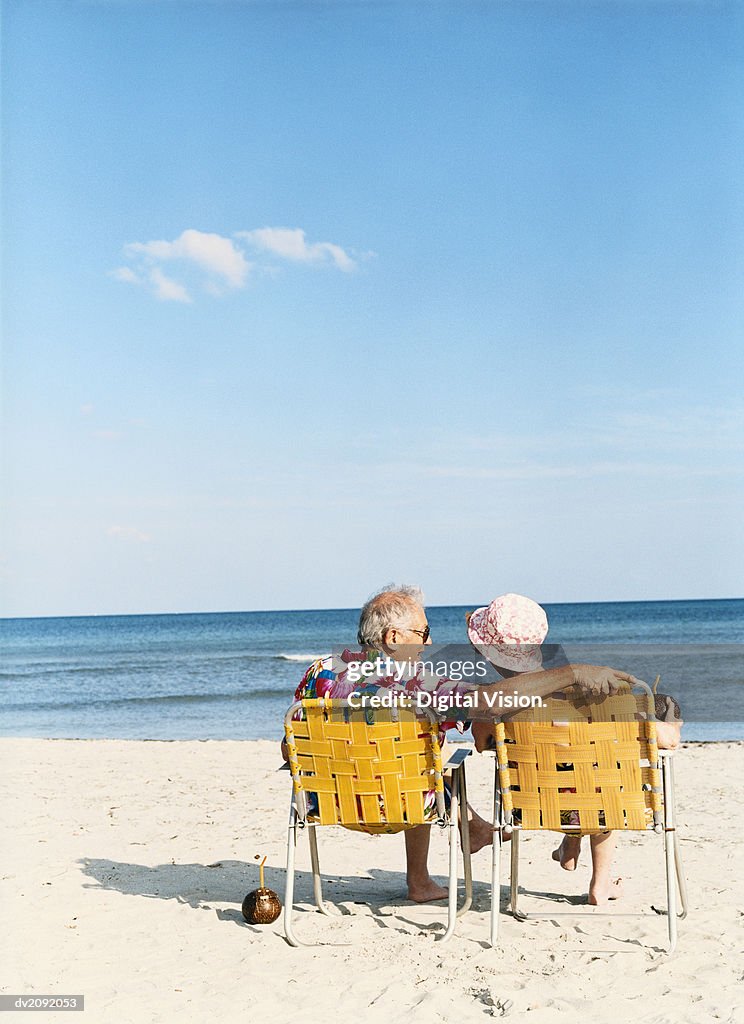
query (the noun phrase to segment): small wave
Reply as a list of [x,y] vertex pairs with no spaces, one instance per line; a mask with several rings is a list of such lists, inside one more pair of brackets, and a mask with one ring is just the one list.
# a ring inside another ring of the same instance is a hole
[[109,708],[136,705],[191,704],[214,702],[224,703],[229,702],[248,702],[253,699],[262,700],[274,698],[284,698],[288,704],[292,702],[292,692],[285,688],[280,689],[267,689],[239,692],[193,694],[174,694],[112,698],[100,698],[63,701],[31,702],[8,704],[5,709],[13,712],[26,711],[78,709],[83,708]]
[[303,653],[299,654],[284,653],[280,653],[274,656],[276,659],[294,662],[305,662],[309,664],[325,656],[321,654],[307,654]]
[[121,676],[153,673],[161,670],[164,664],[171,668],[180,665],[190,668],[194,666],[209,666],[226,663],[231,663],[239,668],[241,664],[252,666],[254,662],[279,660],[309,664],[327,655],[301,653],[297,654],[281,652],[277,654],[259,651],[242,651],[228,654],[200,653],[180,650],[176,652],[154,652],[148,660],[143,662],[129,661],[124,657],[117,663],[95,661],[81,664],[68,664],[58,661],[48,666],[42,663],[34,662],[20,666],[14,671],[0,671],[0,685],[11,682],[33,680],[48,677],[60,678],[90,675],[95,676]]

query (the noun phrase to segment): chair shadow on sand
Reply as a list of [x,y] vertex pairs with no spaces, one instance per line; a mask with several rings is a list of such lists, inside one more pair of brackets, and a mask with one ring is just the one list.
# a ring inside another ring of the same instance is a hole
[[[83,874],[93,881],[85,883],[86,888],[116,891],[124,895],[175,901],[198,910],[214,911],[218,919],[258,932],[259,928],[250,925],[243,919],[241,907],[244,896],[259,884],[255,862],[225,860],[209,865],[197,863],[168,863],[153,866],[95,858],[84,858],[79,861]],[[427,921],[425,911],[418,920],[418,906],[405,898],[405,873],[371,868],[365,876],[355,875],[323,876],[324,896],[340,916],[354,916],[356,907],[366,906],[369,915],[380,928],[406,931],[398,925],[408,925],[422,931],[437,932],[445,927],[441,920]],[[312,872],[296,871],[295,913],[315,913]],[[487,913],[490,907],[490,886],[474,881],[472,912]],[[266,870],[266,885],[276,891],[283,900],[285,881],[284,870]],[[502,904],[508,900],[508,888],[501,887]],[[215,903],[233,903],[233,908],[214,907]],[[429,905],[441,909],[443,901]]]

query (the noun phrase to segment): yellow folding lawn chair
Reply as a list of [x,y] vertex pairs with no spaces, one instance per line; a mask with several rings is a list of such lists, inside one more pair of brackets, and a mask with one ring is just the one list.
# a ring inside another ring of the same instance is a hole
[[653,693],[642,683],[643,693],[638,696],[628,690],[599,701],[547,698],[542,705],[495,724],[496,760],[494,791],[494,827],[499,829],[494,841],[492,870],[491,945],[495,945],[498,933],[500,856],[503,832],[511,835],[510,891],[512,916],[522,920],[539,916],[520,913],[518,906],[519,876],[519,837],[522,830],[548,830],[572,834],[588,834],[605,830],[650,831],[664,835],[669,953],[677,942],[677,886],[682,903],[681,919],[687,915],[687,896],[675,823],[673,764],[672,751],[658,751]]
[[[298,831],[308,830],[315,901],[320,912],[331,916],[323,899],[316,833],[318,826],[340,826],[373,834],[397,832],[433,822],[449,833],[449,877],[448,926],[439,941],[447,941],[453,933],[457,917],[468,909],[473,898],[464,760],[471,750],[461,749],[443,766],[436,719],[433,713],[400,707],[389,709],[351,709],[346,701],[320,698],[301,700],[290,706],[285,718],[285,736],[293,785],[289,819],[284,924],[286,938],[292,946],[304,945],[293,932],[292,917],[294,900],[295,852]],[[460,802],[462,806],[462,839],[464,866],[465,898],[463,906],[457,910],[457,827]],[[443,773],[451,769],[450,807],[446,806]],[[425,806],[425,797],[433,790],[435,803],[433,811]]]

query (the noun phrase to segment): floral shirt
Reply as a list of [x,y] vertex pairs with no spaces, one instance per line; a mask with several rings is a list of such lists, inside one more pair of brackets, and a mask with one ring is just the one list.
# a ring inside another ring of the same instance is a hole
[[[352,692],[365,696],[373,695],[383,688],[402,694],[429,693],[444,701],[472,692],[477,688],[470,684],[438,676],[426,670],[420,662],[414,664],[411,671],[398,678],[398,674],[385,676],[378,674],[360,679],[347,668],[339,672],[334,671],[332,656],[314,661],[304,675],[295,693],[295,700],[315,698],[346,699]],[[379,656],[377,651],[351,651],[346,649],[340,658],[348,666],[368,661],[375,662]],[[444,731],[453,727],[462,732],[465,724],[460,719],[441,723],[440,741],[444,740]]]

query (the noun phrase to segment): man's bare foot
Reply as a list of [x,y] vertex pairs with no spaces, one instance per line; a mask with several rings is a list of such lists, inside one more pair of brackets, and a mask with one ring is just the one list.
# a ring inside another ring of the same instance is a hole
[[604,905],[609,901],[622,897],[623,893],[623,881],[621,877],[616,879],[598,883],[592,881],[589,892],[588,901],[589,905],[599,906]]
[[424,903],[448,898],[448,889],[435,883],[433,879],[429,878],[428,881],[423,881],[420,883],[408,883],[408,899],[417,903]]
[[581,837],[577,836],[565,835],[559,847],[552,852],[552,859],[560,863],[562,868],[568,871],[572,871],[576,870],[581,847]]

